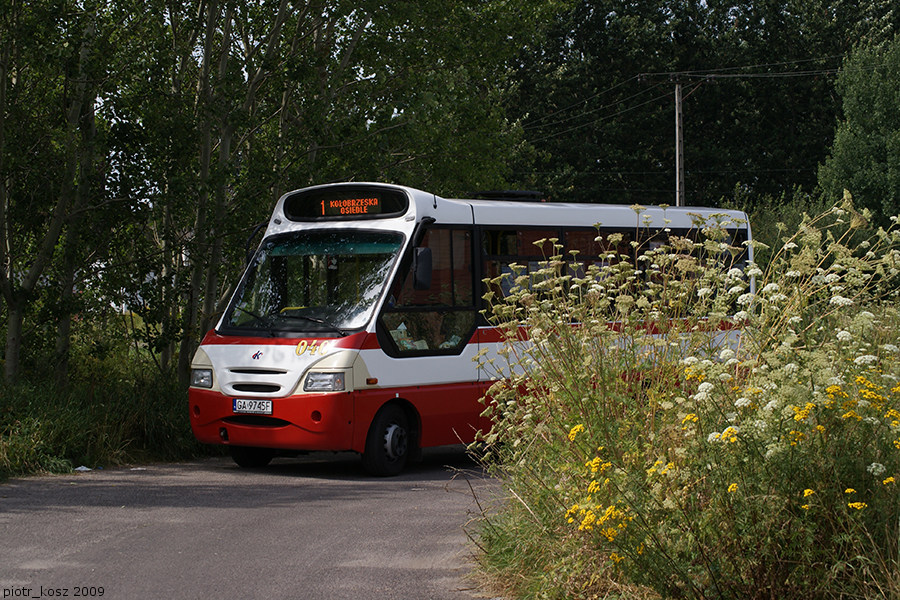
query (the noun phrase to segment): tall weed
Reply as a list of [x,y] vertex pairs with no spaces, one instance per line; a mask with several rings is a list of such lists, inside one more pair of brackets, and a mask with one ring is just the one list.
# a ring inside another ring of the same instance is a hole
[[[495,425],[483,438],[489,467],[503,482],[508,500],[484,518],[478,531],[482,570],[506,581],[520,598],[652,597],[719,598],[768,598],[895,597],[900,594],[897,547],[900,518],[900,358],[897,344],[900,321],[895,292],[900,267],[900,232],[867,229],[867,215],[856,211],[849,198],[817,217],[805,217],[793,234],[777,241],[765,273],[752,263],[741,269],[734,262],[743,249],[728,246],[722,227],[705,227],[699,240],[673,238],[662,248],[609,257],[608,264],[572,269],[566,258],[551,251],[540,275],[520,273],[509,297],[488,296],[493,303],[490,316],[508,339],[499,354],[481,358],[500,378],[489,393],[486,411]],[[525,327],[530,341],[520,342]]]

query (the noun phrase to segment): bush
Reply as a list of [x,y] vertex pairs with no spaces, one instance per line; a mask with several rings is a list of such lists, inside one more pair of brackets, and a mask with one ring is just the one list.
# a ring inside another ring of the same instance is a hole
[[114,381],[75,385],[61,391],[52,384],[7,386],[0,390],[0,478],[40,472],[66,472],[77,466],[108,466],[146,460],[169,460],[199,454],[199,444],[193,439],[188,422],[186,390],[165,379],[139,380],[128,383]]
[[[588,267],[585,277],[577,278],[560,255],[549,258],[540,277],[519,275],[510,297],[493,299],[492,317],[508,339],[499,355],[482,357],[499,374],[486,409],[495,428],[483,438],[490,470],[503,481],[509,499],[483,518],[478,532],[481,569],[525,598],[651,597],[722,598],[811,598],[900,595],[897,542],[900,510],[900,351],[896,346],[900,324],[894,291],[900,271],[899,232],[878,230],[865,235],[866,215],[855,211],[850,198],[818,217],[804,219],[795,234],[780,241],[764,274],[752,263],[742,270],[731,263],[741,250],[724,245],[721,228],[708,227],[699,241],[671,238],[668,247],[646,251],[640,259]],[[529,344],[518,342],[522,326],[529,327]]]
[[759,244],[754,260],[763,269],[767,268],[774,250],[780,247],[782,238],[798,230],[803,220],[811,215],[817,215],[829,209],[831,204],[824,196],[808,193],[797,187],[790,192],[784,192],[777,197],[767,195],[761,198],[750,198],[745,190],[736,186],[733,197],[722,202],[725,207],[744,211],[748,214],[753,227],[753,237]]

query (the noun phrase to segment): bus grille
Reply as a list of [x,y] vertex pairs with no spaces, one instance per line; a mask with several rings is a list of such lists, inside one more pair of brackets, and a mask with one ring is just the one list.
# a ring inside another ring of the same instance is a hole
[[235,390],[240,392],[263,393],[273,393],[277,392],[281,389],[281,385],[271,384],[247,383],[237,383],[230,386]]

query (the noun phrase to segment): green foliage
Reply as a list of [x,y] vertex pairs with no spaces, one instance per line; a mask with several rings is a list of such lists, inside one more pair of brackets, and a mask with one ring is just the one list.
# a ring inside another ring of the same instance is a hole
[[52,363],[53,347],[37,346],[26,356],[23,382],[0,386],[0,478],[44,472],[66,472],[77,466],[104,467],[149,460],[171,460],[199,455],[202,450],[189,429],[186,388],[177,383],[173,373],[161,373],[154,361],[155,354],[137,340],[138,333],[148,328],[136,316],[117,314],[107,309],[90,311],[73,324],[69,383],[63,387],[45,377],[47,365]]
[[112,2],[0,1],[0,246],[2,313],[9,334],[4,355],[7,382],[20,376],[20,359],[54,346],[57,379],[67,377],[65,357],[71,319],[86,317],[85,289],[93,291],[108,305],[126,306],[147,323],[137,340],[155,352],[162,373],[176,365],[184,378],[198,340],[213,323],[242,269],[245,240],[255,224],[266,219],[277,197],[293,188],[339,180],[377,180],[423,187],[445,194],[502,186],[510,154],[522,138],[517,125],[508,121],[502,109],[508,59],[532,38],[556,3],[552,0],[429,1],[289,3],[268,0],[254,3],[147,0]]
[[845,62],[838,80],[837,88],[842,98],[844,115],[837,128],[831,154],[819,170],[819,184],[826,193],[837,195],[847,188],[860,205],[871,209],[883,224],[900,209],[900,35],[889,43],[863,46],[855,50]]
[[8,386],[0,388],[0,478],[43,472],[67,472],[76,466],[105,467],[147,460],[171,460],[200,454],[200,447],[191,434],[186,413],[187,399],[185,390],[171,381],[138,379],[127,383],[100,379],[92,383],[86,383],[61,391],[49,384]]
[[882,40],[886,32],[897,33],[898,14],[887,1],[851,2],[844,0],[785,0],[754,2],[580,0],[556,17],[541,44],[525,46],[512,79],[516,87],[508,111],[511,119],[522,122],[525,141],[538,155],[526,156],[516,165],[513,176],[523,187],[542,190],[558,199],[642,204],[672,202],[675,194],[674,83],[683,83],[685,181],[688,205],[714,205],[739,183],[751,190],[753,197],[780,196],[798,186],[811,190],[816,184],[816,166],[824,160],[841,109],[832,76],[842,57],[861,41]]
[[[704,228],[698,240],[670,238],[667,248],[649,249],[635,262],[611,256],[609,265],[587,267],[582,278],[559,255],[549,258],[539,278],[519,276],[508,298],[494,298],[492,317],[508,341],[497,355],[482,357],[501,377],[490,391],[486,410],[495,426],[484,438],[490,470],[503,481],[507,501],[486,515],[480,527],[481,568],[525,598],[674,597],[701,598],[765,598],[896,597],[900,590],[898,538],[900,463],[900,316],[895,295],[900,267],[900,231],[865,230],[868,214],[854,210],[850,198],[817,217],[807,217],[776,246],[765,273],[752,263],[740,271],[732,262],[741,249],[728,247],[718,226]],[[529,328],[529,343],[518,342],[522,326]]]
[[773,249],[778,249],[783,242],[782,238],[790,232],[796,231],[805,218],[824,212],[832,203],[823,196],[805,192],[798,187],[790,193],[785,192],[776,197],[766,196],[759,198],[751,198],[744,186],[736,186],[733,197],[722,203],[723,207],[741,210],[747,213],[752,224],[752,234],[756,243],[754,247],[754,260],[763,269],[768,265],[773,254]]

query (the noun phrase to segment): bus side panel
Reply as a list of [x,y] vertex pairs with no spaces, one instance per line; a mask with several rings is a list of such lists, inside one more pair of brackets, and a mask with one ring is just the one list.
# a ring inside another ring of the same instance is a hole
[[368,428],[380,408],[391,401],[412,405],[421,420],[419,447],[428,447],[473,442],[477,431],[482,430],[487,431],[491,425],[490,420],[480,416],[485,408],[481,401],[490,384],[483,382],[465,382],[428,386],[413,386],[401,388],[362,390],[356,392],[356,421],[359,425],[354,432],[353,450],[364,452]]
[[271,416],[241,415],[233,413],[233,397],[214,391],[191,388],[189,392],[190,416],[191,427],[197,439],[204,443],[273,448],[289,450],[315,451],[319,450],[342,451],[351,449],[353,438],[353,396],[347,393],[305,394],[273,399],[273,411]]

